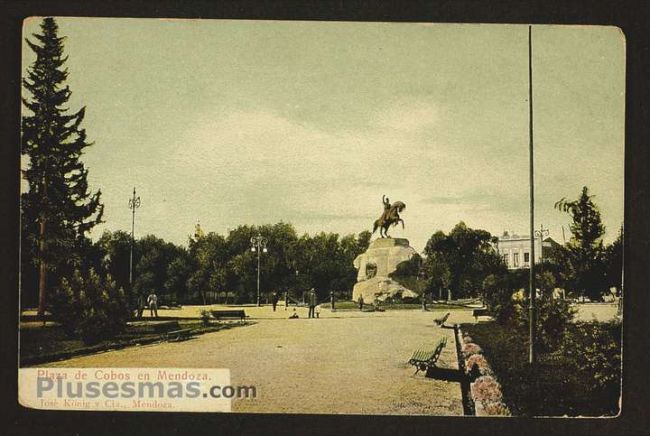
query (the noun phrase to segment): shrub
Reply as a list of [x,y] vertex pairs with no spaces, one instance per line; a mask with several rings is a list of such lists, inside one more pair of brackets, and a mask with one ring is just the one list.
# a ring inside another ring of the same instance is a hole
[[479,377],[489,375],[494,375],[487,361],[483,355],[479,354],[472,354],[466,361],[466,371],[469,377],[473,380]]
[[482,402],[483,411],[485,415],[492,416],[510,416],[511,413],[507,406],[502,402],[493,402]]
[[80,337],[85,344],[93,344],[112,337],[123,331],[129,316],[128,304],[123,289],[117,287],[116,282],[108,275],[102,279],[92,268],[85,278],[78,270],[74,272],[73,277],[69,280],[63,279],[60,285],[55,291],[50,304],[50,309],[55,321],[59,322],[68,335]]
[[514,292],[512,283],[510,283],[509,276],[496,276],[492,274],[487,276],[483,283],[484,293],[484,300],[488,310],[498,323],[503,325],[511,323],[514,318],[515,304],[512,298]]
[[210,324],[210,319],[211,315],[209,311],[207,310],[201,310],[200,314],[200,318],[204,326],[209,326]]
[[475,402],[481,401],[484,402],[502,402],[503,397],[502,393],[501,386],[492,376],[481,376],[471,386],[472,395]]
[[[561,300],[542,297],[537,300],[536,308],[537,318],[537,340],[542,350],[549,351],[557,349],[563,340],[564,335],[577,310],[569,304],[566,300]],[[525,303],[518,303],[515,318],[515,322],[519,328],[524,329],[528,328],[529,324],[529,312],[527,307],[523,307]]]
[[462,350],[463,355],[465,359],[468,359],[471,355],[478,354],[482,354],[483,351],[482,351],[481,347],[474,343],[467,343],[463,345]]
[[[79,295],[73,291],[73,286],[67,278],[62,278],[61,286],[55,289],[53,293],[50,297],[49,308],[52,315],[52,319],[60,324],[66,335],[71,338],[77,336],[77,325],[76,321],[80,319],[81,313],[81,305],[79,301]],[[82,281],[78,271],[75,271],[72,281],[75,283],[74,287],[76,288],[80,287],[76,283]]]
[[590,392],[601,390],[610,391],[614,393],[620,389],[621,367],[620,322],[613,321],[608,323],[594,322],[579,322],[572,328],[568,330],[561,348],[562,353],[570,360],[576,372],[590,375],[585,378],[590,381],[583,386]]

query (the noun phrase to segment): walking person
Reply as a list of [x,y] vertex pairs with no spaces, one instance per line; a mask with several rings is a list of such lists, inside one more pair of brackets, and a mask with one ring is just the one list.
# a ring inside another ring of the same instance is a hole
[[150,311],[150,316],[154,318],[154,313],[156,318],[158,317],[157,308],[157,296],[153,290],[152,290],[147,299],[147,303],[149,307]]
[[288,291],[285,291],[284,295],[285,305],[285,312],[288,308],[289,302],[289,295]]
[[307,295],[309,310],[308,314],[308,318],[314,318],[315,316],[315,308],[317,304],[317,300],[315,290],[314,288],[311,288]]

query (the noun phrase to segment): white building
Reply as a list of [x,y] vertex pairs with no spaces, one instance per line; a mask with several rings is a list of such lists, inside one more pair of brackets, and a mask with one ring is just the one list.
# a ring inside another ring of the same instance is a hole
[[[502,257],[509,269],[530,268],[530,239],[529,235],[523,236],[512,233],[506,231],[499,237],[495,247],[497,251]],[[542,247],[547,248],[551,247],[554,241],[550,237],[544,238],[543,245],[540,238],[535,238],[534,243],[535,264],[541,263],[543,256]]]

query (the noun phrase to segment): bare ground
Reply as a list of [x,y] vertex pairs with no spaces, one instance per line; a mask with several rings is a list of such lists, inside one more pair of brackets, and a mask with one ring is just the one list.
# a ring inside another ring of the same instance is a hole
[[[414,310],[377,313],[335,312],[323,308],[320,319],[306,319],[306,309],[298,308],[299,320],[286,319],[293,310],[285,311],[281,305],[274,314],[269,305],[261,308],[245,307],[246,312],[256,324],[198,336],[187,341],[134,347],[52,363],[45,366],[72,367],[206,367],[231,369],[231,385],[256,385],[258,398],[235,400],[232,411],[245,412],[288,413],[392,414],[409,415],[463,415],[460,383],[428,378],[421,373],[413,375],[414,369],[406,363],[416,347],[423,345],[431,346],[442,335],[447,336],[447,345],[440,358],[438,367],[457,369],[453,329],[434,327],[432,320],[441,313]],[[187,307],[182,310],[161,311],[161,315],[176,316],[196,316],[199,308]],[[448,324],[472,320],[470,311],[451,311]]]

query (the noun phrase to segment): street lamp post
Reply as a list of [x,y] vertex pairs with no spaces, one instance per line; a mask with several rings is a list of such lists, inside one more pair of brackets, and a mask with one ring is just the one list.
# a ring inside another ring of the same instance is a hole
[[535,236],[539,237],[540,239],[540,264],[542,263],[543,259],[543,245],[544,237],[549,235],[549,230],[544,228],[543,225],[540,225],[540,230],[537,230],[534,232]]
[[260,235],[256,235],[251,238],[251,252],[257,252],[257,306],[259,307],[261,306],[260,297],[260,253],[262,252],[267,253],[267,239]]
[[129,207],[132,211],[132,222],[131,241],[130,248],[129,281],[129,286],[132,290],[132,281],[133,259],[133,251],[134,233],[134,229],[135,217],[136,209],[140,207],[141,201],[139,196],[136,197],[136,190],[134,186],[132,198],[129,201]]

